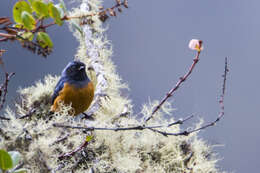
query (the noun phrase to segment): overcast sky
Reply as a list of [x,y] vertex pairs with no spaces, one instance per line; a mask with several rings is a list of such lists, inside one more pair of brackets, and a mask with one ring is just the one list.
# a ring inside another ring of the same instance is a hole
[[[179,118],[194,114],[199,117],[203,117],[205,121],[211,121],[215,119],[219,111],[218,99],[220,94],[224,67],[224,58],[228,57],[230,71],[227,82],[227,91],[225,99],[226,116],[215,126],[204,131],[199,134],[211,144],[223,144],[225,147],[217,147],[216,151],[223,160],[219,164],[221,169],[238,173],[253,172],[259,172],[260,137],[259,132],[260,127],[259,102],[260,94],[258,89],[260,84],[259,71],[260,62],[259,58],[260,28],[260,0],[218,0],[214,1],[208,0],[185,1],[181,0],[141,0],[129,0],[129,9],[125,10],[115,18],[111,18],[107,23],[110,27],[107,32],[108,38],[112,41],[114,50],[113,60],[117,66],[118,71],[124,81],[128,83],[130,88],[129,96],[135,105],[135,112],[139,111],[143,103],[147,103],[149,99],[161,99],[170,88],[177,82],[179,77],[185,73],[192,62],[196,53],[188,49],[189,39],[197,38],[204,41],[204,50],[201,54],[201,59],[191,77],[179,90],[171,100],[177,109],[173,115]],[[4,48],[9,51],[3,55],[8,71],[16,72],[16,76],[10,83],[9,94],[13,99],[18,86],[24,87],[32,85],[35,81],[41,79],[47,74],[59,74],[66,64],[73,58],[78,44],[66,27],[53,27],[48,30],[54,42],[54,52],[46,60],[25,50],[18,44],[0,43],[0,48]],[[11,16],[12,6],[17,1],[1,1],[0,16]],[[114,0],[105,0],[108,7]],[[199,121],[196,117],[193,122]]]

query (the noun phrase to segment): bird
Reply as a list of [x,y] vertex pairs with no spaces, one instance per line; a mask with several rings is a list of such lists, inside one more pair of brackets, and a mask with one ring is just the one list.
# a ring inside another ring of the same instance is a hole
[[60,102],[62,102],[66,105],[72,104],[71,105],[73,109],[70,114],[74,116],[78,115],[85,112],[89,107],[94,97],[94,86],[90,79],[88,77],[85,70],[86,66],[85,64],[79,61],[72,61],[68,63],[68,64],[64,69],[61,74],[61,76],[54,90],[51,101],[52,105],[51,108],[51,112],[55,112],[59,111],[59,106]]

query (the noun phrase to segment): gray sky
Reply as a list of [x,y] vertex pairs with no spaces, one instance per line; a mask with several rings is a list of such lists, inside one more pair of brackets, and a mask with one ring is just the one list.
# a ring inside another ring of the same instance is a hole
[[[178,118],[193,114],[199,117],[203,117],[207,122],[215,119],[219,110],[218,100],[221,89],[224,66],[224,57],[228,57],[230,71],[227,82],[227,90],[225,101],[226,115],[217,126],[208,129],[199,134],[211,144],[224,144],[224,147],[215,148],[223,160],[218,164],[222,169],[239,173],[250,172],[259,172],[260,137],[259,133],[259,100],[260,94],[258,88],[260,81],[258,76],[260,63],[259,57],[260,29],[259,15],[260,0],[254,0],[247,1],[241,0],[220,0],[214,1],[198,0],[194,1],[170,0],[157,1],[153,0],[129,0],[129,9],[125,10],[115,18],[111,18],[107,23],[110,27],[107,32],[108,38],[112,41],[114,48],[113,60],[117,66],[118,70],[124,81],[128,83],[131,90],[129,96],[135,105],[135,112],[139,111],[143,103],[147,103],[149,99],[161,99],[177,81],[179,77],[185,73],[192,62],[196,53],[188,49],[189,39],[198,38],[204,41],[204,50],[201,55],[200,61],[190,79],[185,83],[171,100],[177,109],[173,115]],[[50,28],[49,32],[53,39],[54,45],[54,52],[46,60],[25,50],[18,44],[0,43],[1,48],[5,48],[9,50],[4,55],[4,60],[9,71],[18,73],[10,83],[9,94],[13,96],[18,86],[24,87],[29,86],[47,74],[59,74],[64,67],[72,58],[75,53],[78,44],[65,25],[61,28],[57,27]],[[3,1],[0,7],[0,16],[11,16],[11,9],[15,1]],[[113,0],[106,0],[106,5],[112,4]],[[198,121],[196,117],[193,122]]]

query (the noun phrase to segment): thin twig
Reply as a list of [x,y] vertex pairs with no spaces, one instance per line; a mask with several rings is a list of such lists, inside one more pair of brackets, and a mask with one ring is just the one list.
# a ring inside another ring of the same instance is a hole
[[19,164],[11,171],[14,172],[19,169],[23,167],[24,166],[24,162],[23,162]]
[[34,109],[33,107],[29,112],[28,114],[27,112],[27,114],[20,117],[19,118],[19,119],[23,119],[29,117],[31,117],[36,111],[35,107]]
[[[0,86],[0,90],[1,94],[0,93],[1,98],[0,103],[0,110],[2,109],[6,100],[6,96],[8,91],[8,84],[11,78],[12,77],[16,74],[13,72],[9,74],[10,73],[5,72],[5,82]],[[3,92],[3,96],[2,94]]]
[[[113,6],[109,8],[103,9],[102,10],[98,12],[85,15],[77,16],[67,16],[62,20],[68,20],[72,19],[85,18],[93,16],[99,16],[102,21],[104,22],[108,17],[107,13],[108,13],[112,16],[116,16],[116,12],[114,10],[118,8],[119,13],[120,12],[123,10],[119,7],[124,6],[126,8],[128,8],[128,4],[127,0],[123,0],[125,1],[118,3],[118,2]],[[106,18],[101,18],[104,17]]]
[[[151,114],[150,116],[145,119],[145,123],[147,123],[153,116],[161,107],[175,92],[185,80],[189,77],[193,70],[196,64],[198,63],[199,59],[200,51],[197,51],[197,54],[194,60],[193,59],[193,63],[190,67],[188,71],[184,76],[180,77],[178,82],[176,84],[166,95],[155,108]],[[202,46],[202,41],[199,41],[199,48],[203,47]]]
[[225,113],[224,110],[224,99],[226,88],[226,81],[228,72],[229,72],[227,60],[227,56],[225,59],[225,65],[224,74],[222,75],[223,79],[222,92],[220,96],[219,105],[220,103],[220,114],[219,112],[218,116],[216,120],[205,125],[199,128],[189,131],[189,133],[193,133],[194,132],[199,131],[208,127],[216,125],[217,122],[221,120],[221,117],[222,119]]
[[66,157],[70,157],[74,155],[76,153],[80,151],[86,147],[88,145],[89,141],[87,140],[85,140],[84,143],[83,143],[78,147],[74,150],[67,153],[63,154],[57,157],[59,158],[57,159],[61,159],[59,160],[66,158]]
[[178,133],[170,133],[162,131],[156,129],[152,129],[152,131],[159,133],[165,136],[173,135],[175,136],[184,135],[186,136],[190,134],[207,128],[212,126],[216,125],[217,122],[221,120],[221,118],[223,118],[225,112],[224,111],[224,99],[226,87],[226,84],[227,74],[229,70],[228,69],[227,56],[225,59],[225,65],[224,74],[222,75],[223,79],[222,91],[219,102],[220,106],[220,113],[218,115],[217,119],[214,121],[206,124],[196,129],[191,130],[189,131],[185,131]]
[[59,143],[65,140],[69,137],[69,134],[67,134],[64,136],[59,138],[50,145],[53,145]]
[[9,122],[10,118],[8,118],[0,116],[0,119],[3,120],[8,120]]
[[148,126],[144,126],[140,125],[131,127],[116,127],[112,128],[102,127],[89,127],[75,126],[65,125],[57,123],[54,123],[53,125],[54,127],[65,128],[78,129],[82,129],[86,131],[103,130],[114,131],[118,131],[135,130],[140,130],[149,129],[149,130],[158,128],[169,127],[174,126],[172,125],[182,124],[186,121],[194,117],[191,115],[182,120],[181,118],[180,120],[164,125],[160,125]]

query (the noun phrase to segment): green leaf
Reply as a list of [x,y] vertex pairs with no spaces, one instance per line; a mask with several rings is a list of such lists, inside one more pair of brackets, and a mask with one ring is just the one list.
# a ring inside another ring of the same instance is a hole
[[16,165],[18,165],[19,162],[21,158],[21,154],[19,152],[15,151],[11,151],[9,152],[8,152],[11,157],[13,165],[14,168]]
[[7,170],[12,168],[13,166],[12,160],[10,155],[4,150],[0,150],[0,168],[3,170]]
[[34,0],[36,1],[33,1],[32,6],[33,10],[35,11],[38,16],[43,17],[48,17],[49,15],[48,9],[48,5],[38,0]]
[[32,4],[34,0],[28,0],[29,3]]
[[38,32],[37,36],[37,40],[40,45],[44,48],[48,47],[51,48],[53,47],[53,44],[48,34],[44,32]]
[[86,141],[88,142],[92,140],[93,138],[94,137],[90,135],[86,137]]
[[16,23],[22,23],[22,16],[21,18],[22,12],[24,12],[25,11],[29,13],[30,14],[32,14],[32,10],[29,4],[25,1],[19,1],[14,5],[13,10],[13,18]]
[[63,0],[58,0],[60,1],[59,5],[63,10],[65,14],[67,11],[66,5],[65,4]]
[[63,0],[59,0],[60,3],[55,5],[55,7],[59,10],[61,18],[63,18],[67,12],[67,10],[65,4]]
[[21,24],[14,24],[13,27],[15,27],[19,29],[23,28],[23,25]]
[[64,18],[64,12],[62,8],[61,8],[59,4],[56,4],[55,6],[59,12],[60,14],[61,19],[63,16]]
[[34,29],[36,21],[35,23],[35,20],[31,14],[26,11],[23,11],[21,16],[22,18],[22,22],[25,28],[29,30],[30,30]]
[[27,173],[28,171],[28,169],[22,168],[20,169],[19,169],[13,172],[14,173]]
[[82,29],[79,24],[74,21],[71,21],[71,25],[73,28],[74,29],[80,32],[81,35],[83,35],[83,33]]
[[24,32],[21,36],[21,37],[30,41],[32,41],[34,37],[34,34],[31,32]]
[[51,3],[48,4],[49,15],[56,21],[54,22],[60,26],[63,24],[62,19],[61,21],[61,16],[59,10]]

